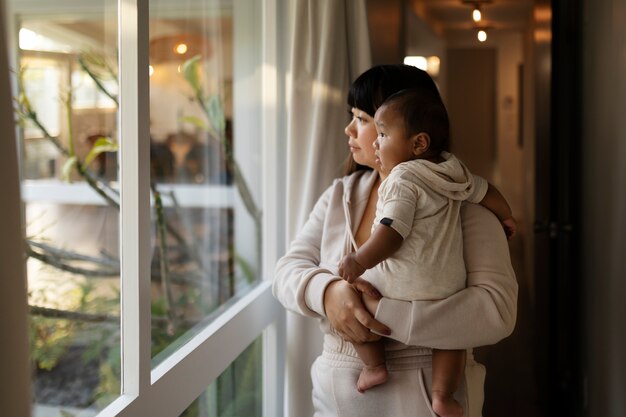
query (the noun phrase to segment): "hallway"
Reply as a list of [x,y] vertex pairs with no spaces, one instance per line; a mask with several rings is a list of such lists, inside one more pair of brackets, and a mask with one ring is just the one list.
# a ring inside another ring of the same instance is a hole
[[537,384],[534,366],[534,354],[535,344],[533,326],[533,313],[529,282],[529,278],[526,275],[524,257],[524,235],[520,234],[510,242],[511,259],[517,278],[519,287],[517,321],[515,329],[512,335],[495,345],[475,348],[475,356],[477,360],[485,365],[487,369],[485,385],[485,401],[483,411],[483,417],[542,417],[546,415],[544,410],[538,402]]

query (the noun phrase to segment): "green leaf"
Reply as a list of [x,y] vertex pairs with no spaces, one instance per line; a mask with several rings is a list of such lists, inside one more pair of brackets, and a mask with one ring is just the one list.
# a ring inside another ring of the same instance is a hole
[[104,152],[114,152],[118,151],[119,147],[117,142],[107,137],[99,137],[96,141],[88,154],[85,159],[85,166],[87,166],[100,154]]
[[254,270],[250,263],[249,263],[243,258],[235,252],[234,257],[235,263],[240,267],[243,274],[245,278],[248,283],[253,283],[255,279],[255,275]]
[[205,131],[207,131],[209,128],[205,122],[205,121],[198,117],[194,116],[186,116],[180,118],[179,121],[182,122],[191,124]]
[[221,100],[218,94],[214,94],[208,98],[206,106],[207,106],[207,112],[211,123],[219,134],[223,134],[225,127],[225,119]]
[[67,182],[70,182],[70,177],[71,171],[76,165],[77,161],[77,157],[75,156],[70,156],[64,164],[62,170],[62,179]]
[[199,76],[199,64],[201,59],[201,55],[197,55],[182,63],[182,72],[186,80],[190,85],[193,89],[196,94],[200,93],[202,89]]

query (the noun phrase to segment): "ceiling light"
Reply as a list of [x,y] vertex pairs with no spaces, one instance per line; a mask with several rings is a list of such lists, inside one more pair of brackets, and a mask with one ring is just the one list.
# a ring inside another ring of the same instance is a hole
[[486,31],[481,29],[481,30],[478,31],[477,36],[478,40],[481,42],[485,42],[487,38],[487,34]]
[[182,54],[181,55],[186,53],[188,49],[188,46],[184,43],[178,43],[180,44],[176,45],[175,50],[178,54]]
[[482,18],[482,14],[477,4],[472,13],[472,17],[475,23],[476,22],[480,22]]

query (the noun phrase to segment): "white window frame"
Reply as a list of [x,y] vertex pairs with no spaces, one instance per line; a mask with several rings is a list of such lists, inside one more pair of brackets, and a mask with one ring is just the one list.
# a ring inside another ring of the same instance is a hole
[[[100,412],[98,416],[157,416],[169,417],[179,415],[259,336],[263,336],[263,415],[267,417],[283,416],[285,311],[271,294],[272,269],[279,255],[283,239],[279,219],[284,219],[284,206],[280,197],[284,192],[279,176],[279,151],[285,144],[278,139],[280,95],[279,77],[281,72],[277,52],[278,0],[262,0],[262,66],[259,70],[262,88],[259,102],[262,107],[261,125],[263,180],[263,280],[180,348],[151,370],[150,280],[149,95],[148,56],[149,16],[148,0],[118,0],[119,70],[120,93],[119,130],[121,138],[135,137],[140,140],[120,140],[120,180],[121,200],[120,219],[121,265],[122,391],[121,396]],[[69,0],[58,0],[45,5],[37,4],[37,14],[58,11],[60,4],[77,4],[79,9],[87,8],[86,3]],[[32,10],[33,0],[20,0],[8,14],[11,28],[19,11]]]

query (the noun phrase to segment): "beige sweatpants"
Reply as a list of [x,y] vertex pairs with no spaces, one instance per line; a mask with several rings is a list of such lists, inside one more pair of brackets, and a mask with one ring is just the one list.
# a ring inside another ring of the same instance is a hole
[[[362,365],[360,359],[352,354],[351,345],[347,344],[326,343],[322,355],[317,358],[312,367],[314,417],[436,417],[431,406],[431,357],[429,349],[411,348],[387,353],[387,364],[389,371],[389,380],[384,384],[369,390],[362,394],[357,391],[356,384]],[[464,383],[454,396],[464,407],[466,417],[478,417],[482,416],[483,388],[485,373],[484,367],[473,360],[473,357],[469,351]]]

